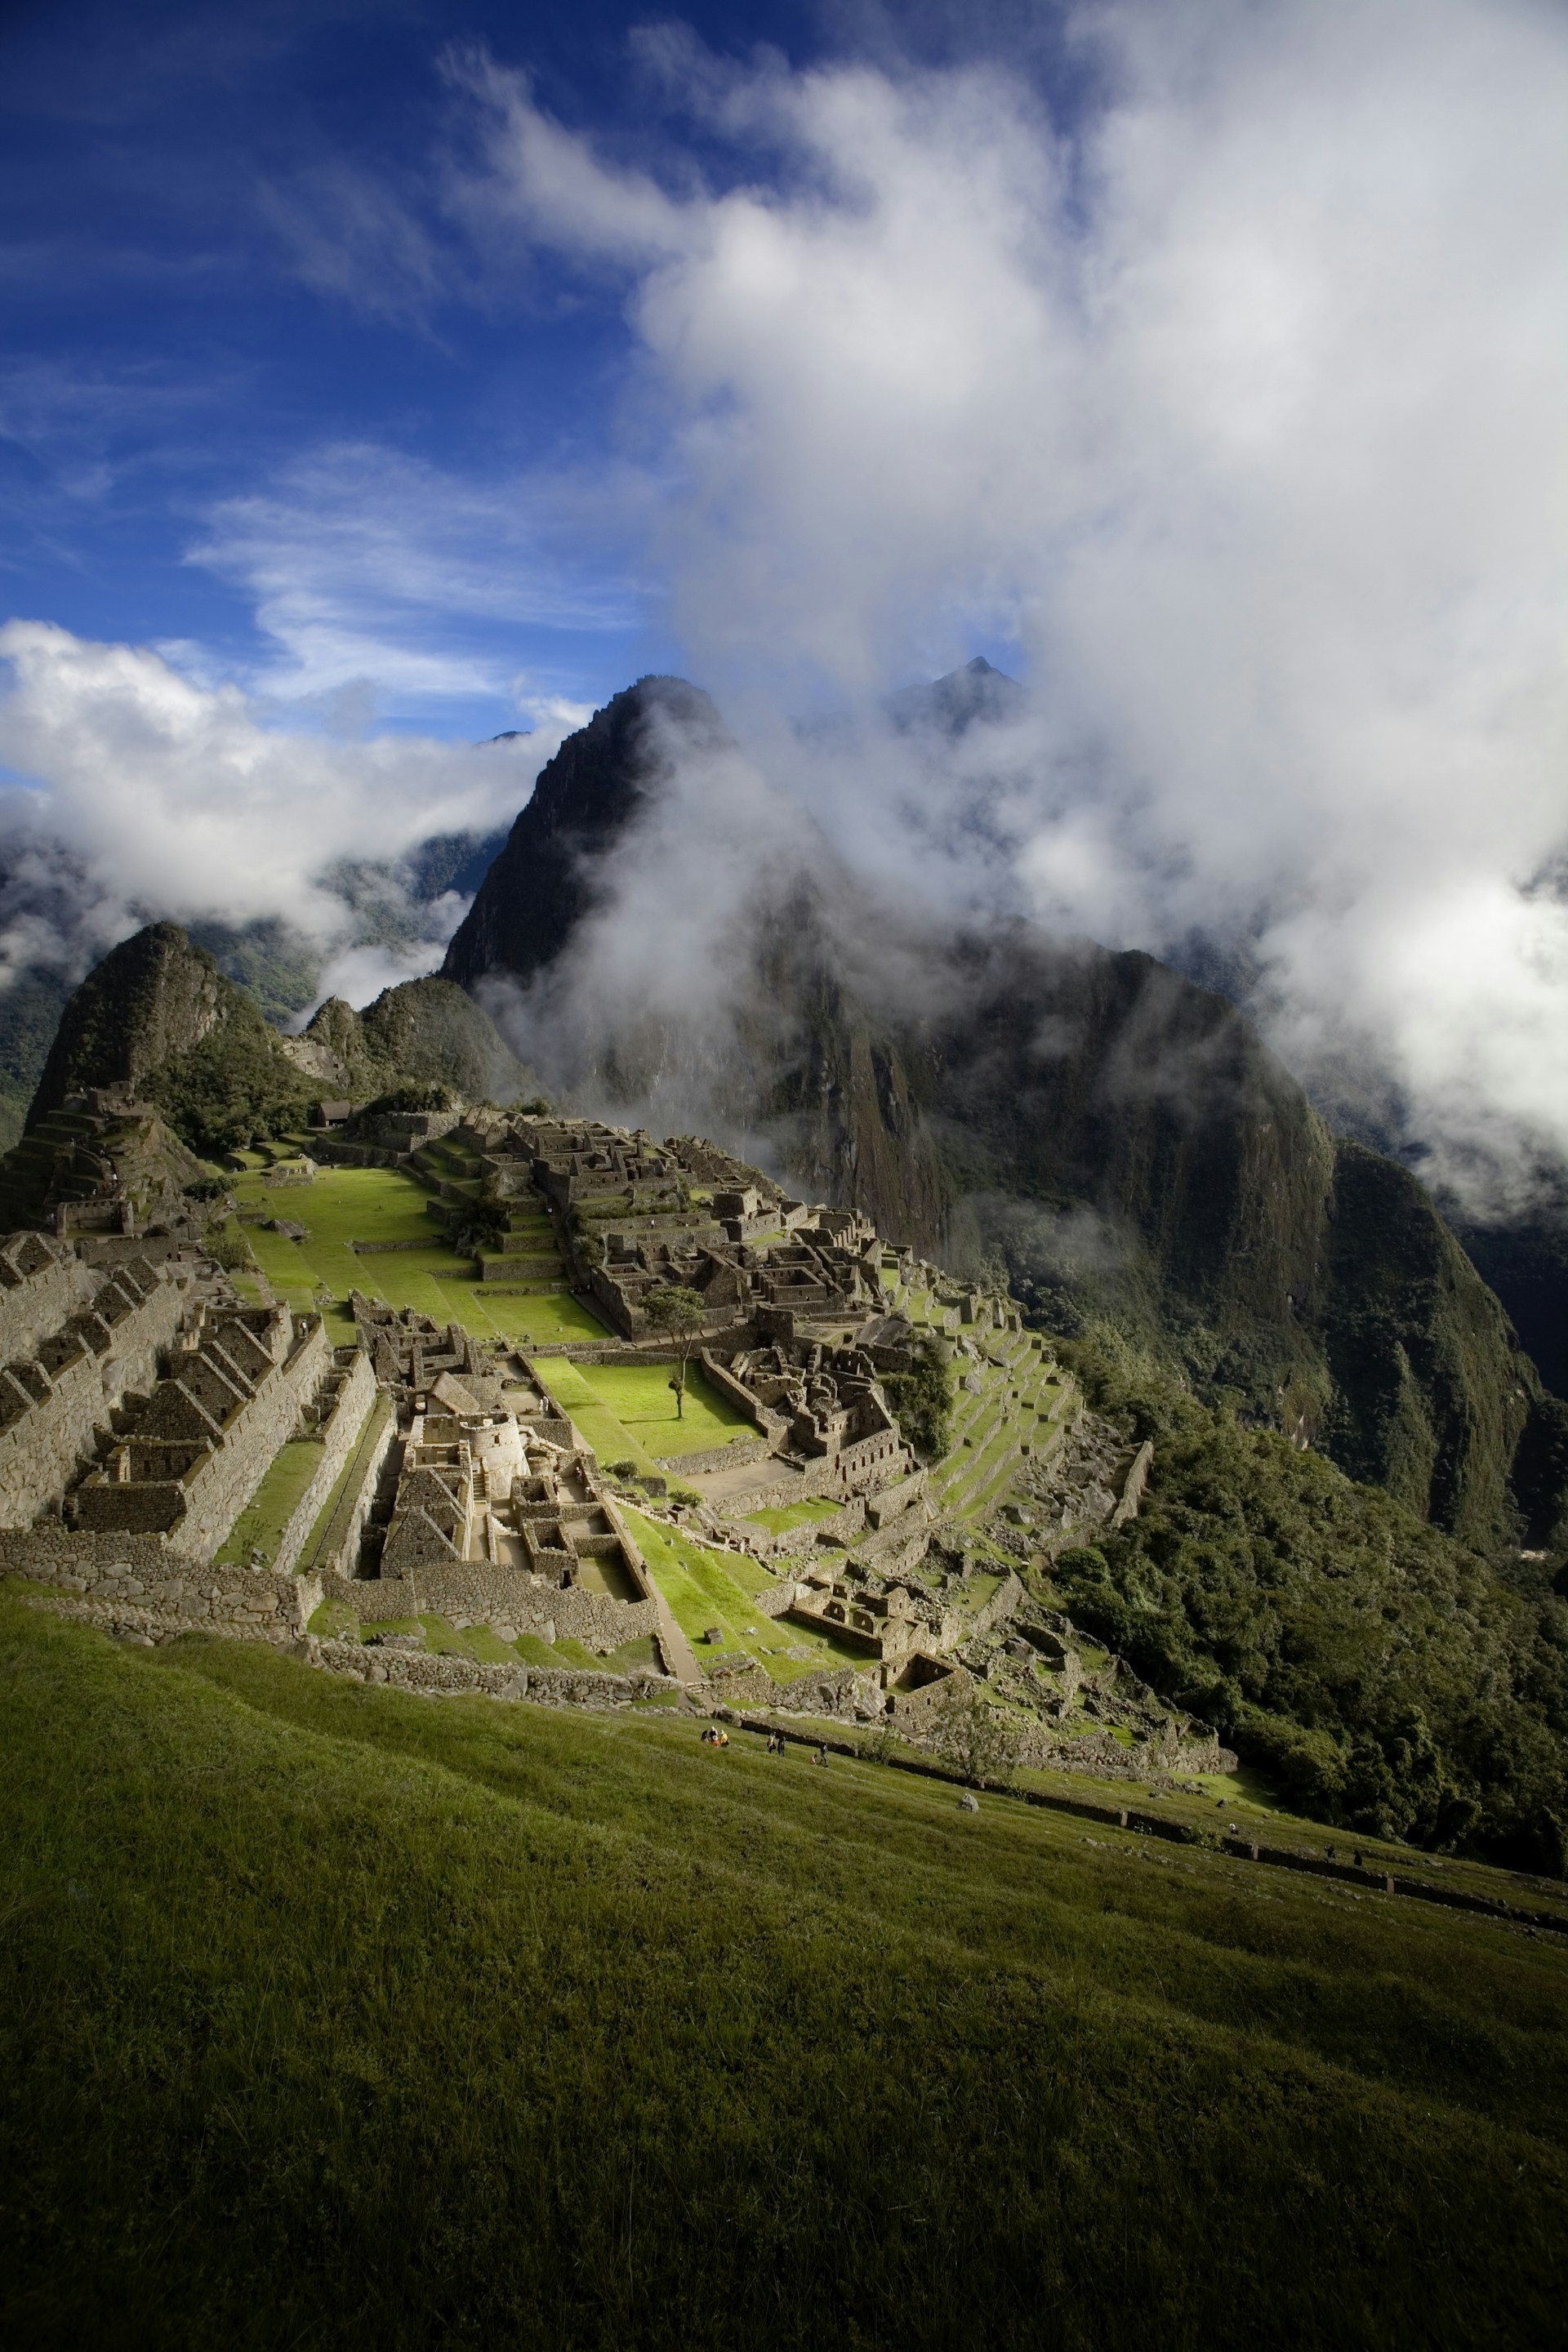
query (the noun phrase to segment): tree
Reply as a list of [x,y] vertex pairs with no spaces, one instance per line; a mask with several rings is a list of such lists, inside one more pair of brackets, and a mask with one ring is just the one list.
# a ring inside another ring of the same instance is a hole
[[928,1335],[917,1342],[911,1371],[884,1375],[883,1385],[906,1439],[923,1460],[935,1461],[946,1452],[950,1438],[953,1391],[948,1360],[942,1342]]
[[678,1419],[683,1419],[684,1391],[689,1355],[707,1311],[703,1299],[696,1290],[684,1285],[658,1285],[647,1292],[640,1304],[649,1321],[676,1339],[679,1349],[677,1376],[669,1384],[676,1395]]
[[942,1706],[935,1729],[935,1744],[939,1752],[971,1785],[981,1786],[989,1780],[1005,1780],[1016,1766],[1019,1742],[1016,1727],[997,1706],[983,1696],[979,1688],[966,1679],[952,1690]]

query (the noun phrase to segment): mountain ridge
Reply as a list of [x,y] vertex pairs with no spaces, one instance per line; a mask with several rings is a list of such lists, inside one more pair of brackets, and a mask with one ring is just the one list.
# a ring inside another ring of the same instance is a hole
[[[1103,1318],[1164,1344],[1199,1387],[1369,1470],[1423,1515],[1479,1546],[1563,1545],[1568,1410],[1548,1393],[1507,1318],[1414,1176],[1334,1136],[1233,1003],[1143,954],[1056,941],[1019,921],[966,932],[890,910],[816,844],[757,876],[710,994],[724,998],[729,1025],[689,1046],[639,982],[590,966],[598,1029],[552,1061],[549,1023],[529,1029],[529,1049],[547,1088],[582,1090],[651,1120],[664,1095],[692,1122],[755,1148],[761,1137],[782,1172],[870,1217],[891,1236],[964,1264],[999,1254],[1023,1297],[1070,1331]],[[450,945],[443,971],[506,1014],[499,990],[518,992],[529,1013],[570,988],[615,922],[614,893],[674,803],[685,727],[700,762],[730,740],[711,699],[685,682],[658,677],[617,695],[546,767]],[[929,710],[963,707],[967,670],[926,690]]]

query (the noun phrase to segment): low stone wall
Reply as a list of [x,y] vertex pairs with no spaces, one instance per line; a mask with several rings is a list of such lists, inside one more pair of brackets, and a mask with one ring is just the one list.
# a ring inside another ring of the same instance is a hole
[[377,1648],[343,1641],[318,1641],[311,1636],[300,1648],[309,1662],[347,1677],[428,1696],[483,1696],[549,1705],[621,1706],[652,1696],[665,1696],[678,1688],[668,1677],[652,1674],[627,1676],[593,1671],[545,1670],[518,1665],[484,1665],[458,1658]]
[[[879,1436],[809,1465],[805,1470],[790,1468],[781,1461],[778,1475],[750,1489],[734,1505],[748,1511],[788,1507],[802,1501],[842,1496],[847,1507],[893,1487],[878,1488],[875,1476],[885,1459],[908,1460],[900,1442],[893,1457],[884,1454],[885,1439]],[[742,1457],[738,1447],[728,1452],[730,1460],[765,1459],[769,1449],[761,1444],[755,1456]],[[687,1468],[697,1471],[699,1457],[687,1457]],[[722,1453],[711,1467],[726,1466]],[[912,1473],[905,1472],[895,1484],[902,1484]],[[865,1521],[856,1520],[855,1532]]]
[[[832,1517],[818,1518],[774,1533],[761,1526],[747,1528],[748,1546],[759,1558],[767,1559],[807,1550],[821,1535],[848,1545],[864,1530],[867,1521],[866,1499],[855,1496]],[[776,1507],[772,1503],[745,1496],[748,1508],[759,1509]]]
[[873,1531],[880,1531],[895,1518],[903,1516],[925,1493],[927,1475],[923,1469],[916,1469],[893,1484],[867,1496],[864,1502],[865,1519]]
[[773,1441],[765,1435],[733,1439],[729,1444],[701,1452],[679,1455],[656,1456],[661,1469],[667,1475],[679,1478],[681,1475],[696,1475],[766,1460],[773,1450]]
[[82,1535],[62,1530],[0,1538],[0,1570],[56,1586],[59,1597],[49,1604],[74,1618],[157,1642],[191,1629],[290,1642],[301,1636],[321,1596],[318,1580],[267,1570],[220,1569],[176,1553],[155,1538]]
[[659,1609],[653,1599],[626,1602],[580,1586],[564,1588],[537,1580],[517,1570],[484,1562],[420,1564],[406,1576],[361,1580],[329,1574],[321,1579],[323,1596],[354,1607],[363,1624],[432,1613],[499,1626],[550,1643],[563,1637],[602,1654],[658,1633]]
[[283,1530],[275,1562],[279,1570],[292,1571],[311,1532],[357,1443],[377,1392],[368,1357],[356,1348],[345,1380],[331,1412],[321,1431],[321,1460]]
[[700,1352],[700,1364],[705,1376],[715,1388],[774,1444],[787,1433],[789,1423],[785,1416],[763,1405],[752,1392],[710,1349],[705,1347]]
[[1010,1570],[997,1591],[973,1618],[967,1621],[967,1639],[973,1639],[984,1635],[1011,1617],[1026,1596],[1018,1577]]

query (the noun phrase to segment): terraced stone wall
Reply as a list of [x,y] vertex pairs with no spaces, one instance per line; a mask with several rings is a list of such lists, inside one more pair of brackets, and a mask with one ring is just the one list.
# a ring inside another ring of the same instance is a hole
[[313,1317],[284,1360],[270,1366],[242,1409],[227,1425],[222,1437],[176,1480],[86,1484],[77,1490],[76,1506],[85,1524],[104,1534],[163,1528],[187,1556],[209,1560],[257,1489],[280,1446],[300,1429],[303,1406],[314,1395],[332,1356],[322,1323]]
[[481,1562],[422,1565],[405,1577],[357,1580],[332,1574],[322,1578],[323,1594],[355,1609],[363,1624],[433,1613],[501,1627],[550,1643],[561,1638],[574,1640],[601,1654],[658,1633],[658,1608],[652,1599],[628,1603],[579,1586],[563,1588],[535,1581],[510,1569]]
[[0,1533],[0,1570],[56,1586],[64,1612],[116,1632],[157,1641],[194,1629],[289,1642],[300,1638],[321,1599],[321,1582],[268,1570],[217,1569],[179,1553],[156,1536],[83,1534],[59,1528],[33,1534]]
[[375,1398],[376,1385],[367,1355],[356,1347],[335,1351],[340,1364],[346,1362],[346,1376],[331,1412],[321,1431],[321,1461],[284,1528],[275,1562],[279,1571],[292,1570],[356,1444]]

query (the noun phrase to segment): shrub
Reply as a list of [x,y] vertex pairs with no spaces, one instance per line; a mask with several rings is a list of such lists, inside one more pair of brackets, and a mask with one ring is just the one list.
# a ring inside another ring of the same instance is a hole
[[882,1381],[904,1436],[921,1458],[928,1462],[938,1460],[947,1450],[950,1440],[953,1391],[950,1365],[941,1342],[928,1336],[918,1344],[914,1367],[910,1372],[885,1374]]

